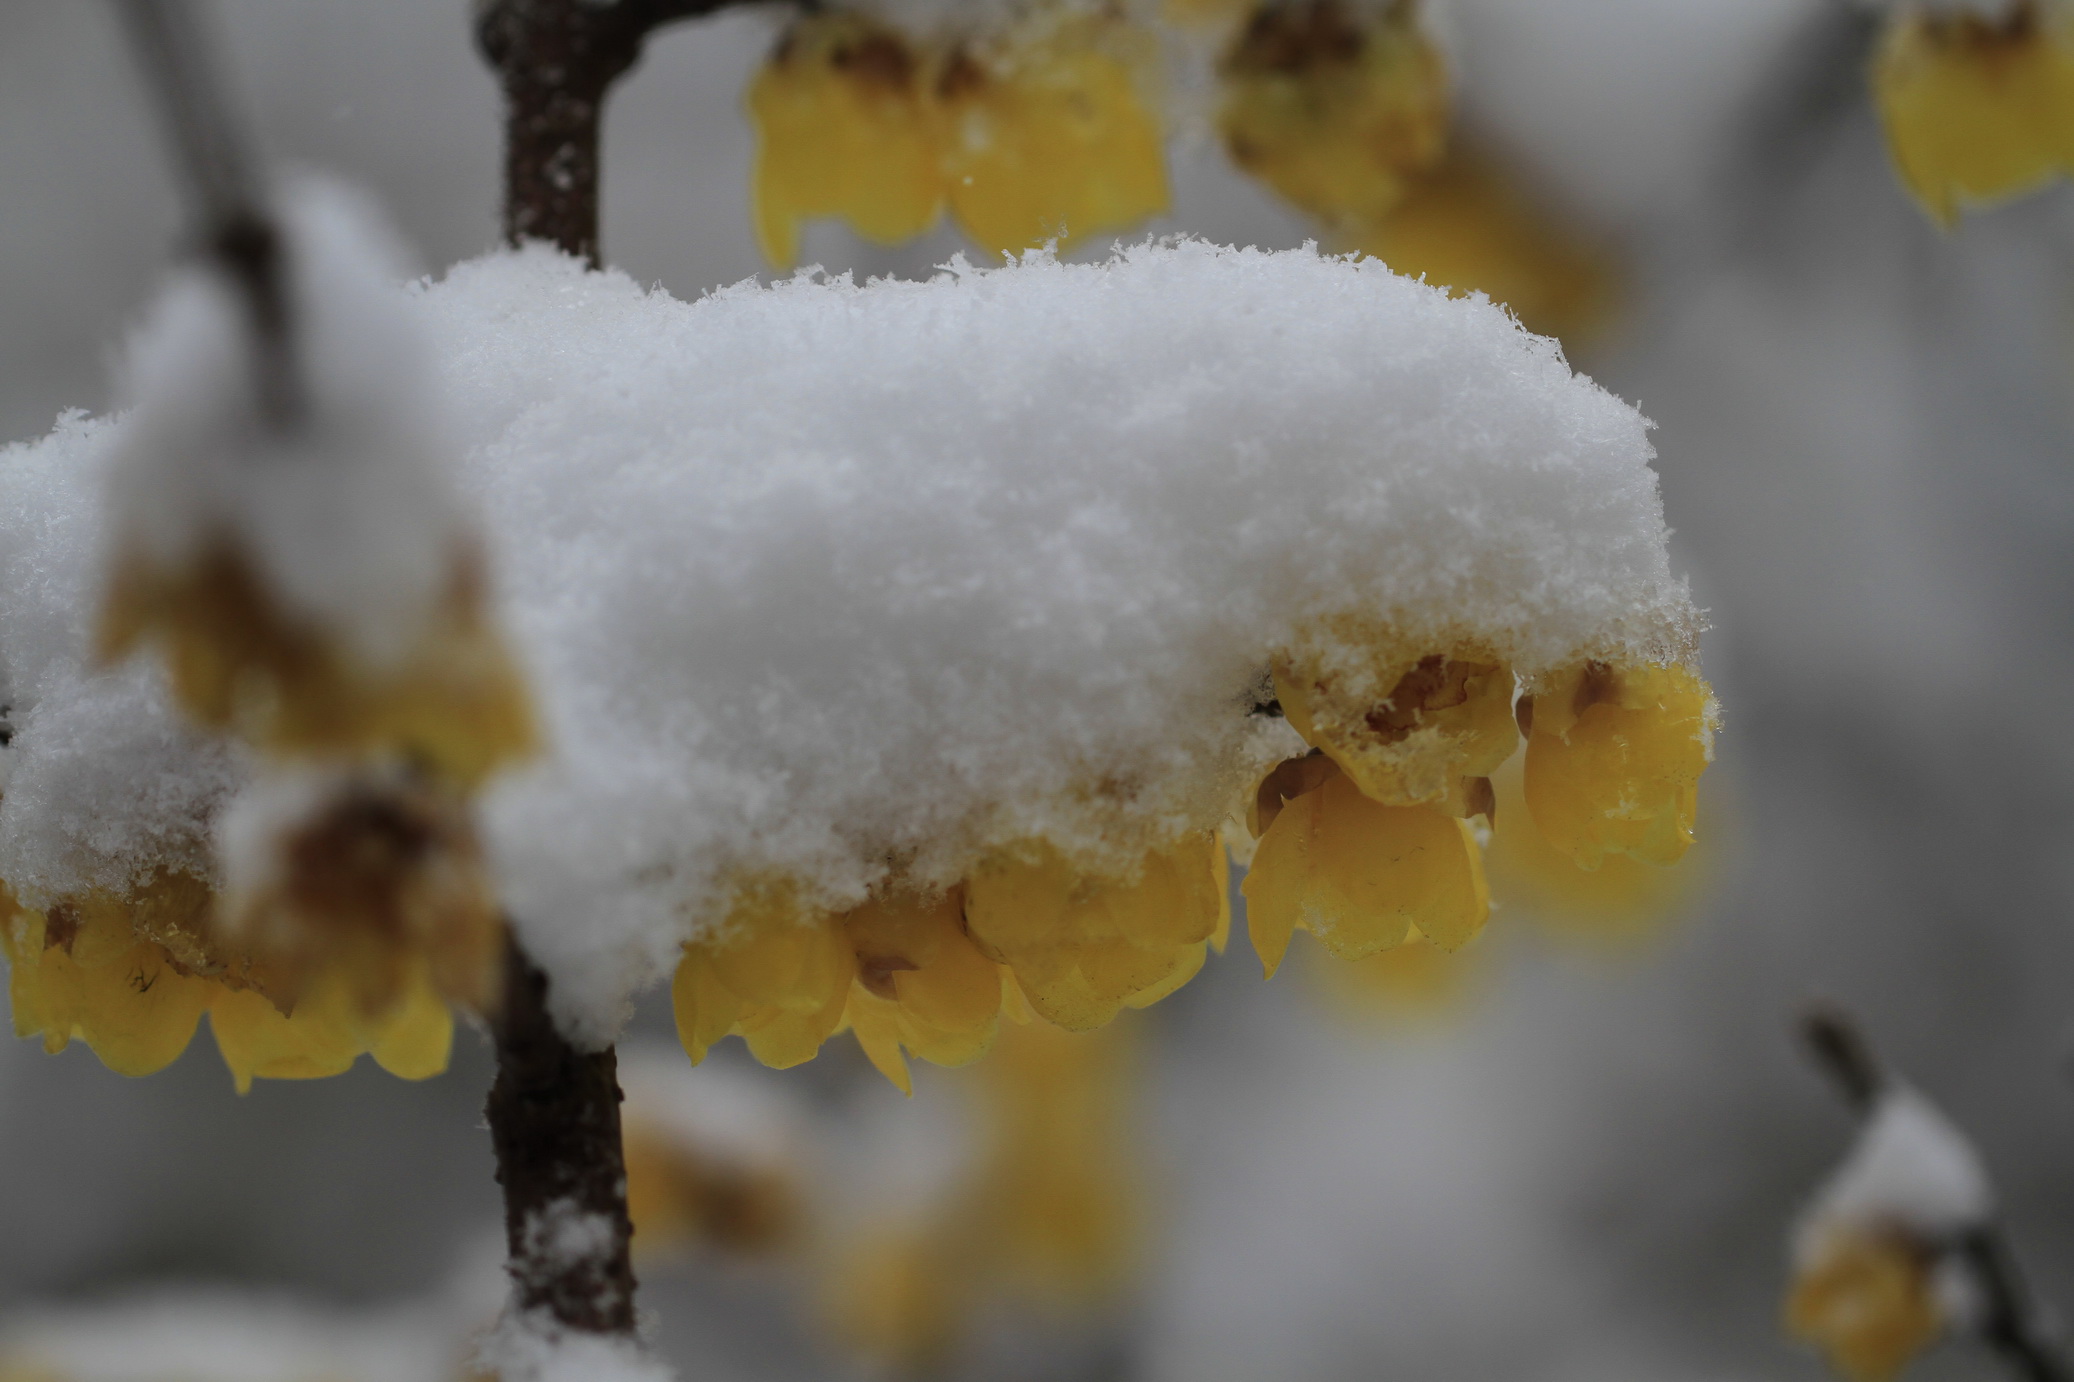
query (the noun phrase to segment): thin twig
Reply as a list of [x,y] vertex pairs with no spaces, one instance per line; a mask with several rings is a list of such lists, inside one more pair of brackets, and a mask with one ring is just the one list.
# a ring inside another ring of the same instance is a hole
[[262,418],[277,428],[287,429],[299,419],[303,403],[296,363],[281,235],[263,207],[250,152],[229,107],[199,15],[189,0],[115,0],[142,70],[154,94],[204,252],[231,281],[245,303],[253,332],[257,392]]
[[[2024,1382],[2074,1382],[2074,1373],[2053,1323],[2032,1297],[2000,1225],[1990,1221],[1974,1227],[1942,1249],[1960,1264],[1979,1294],[1982,1314],[1973,1326],[1980,1339]],[[1802,1013],[1798,1026],[1806,1051],[1860,1118],[1870,1115],[1893,1082],[1858,1023],[1842,1008],[1818,1003]]]

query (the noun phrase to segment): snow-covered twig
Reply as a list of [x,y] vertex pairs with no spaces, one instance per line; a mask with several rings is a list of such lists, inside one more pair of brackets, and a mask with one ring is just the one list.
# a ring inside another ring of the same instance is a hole
[[[1977,1202],[1957,1213],[1941,1203],[1951,1167],[1931,1167],[1937,1174],[1915,1175],[1924,1168],[1902,1162],[1959,1158],[1957,1181],[1981,1180],[1972,1152],[1934,1109],[1898,1081],[1882,1066],[1860,1026],[1844,1011],[1824,1004],[1804,1012],[1799,1028],[1807,1052],[1866,1125],[1857,1150],[1816,1207],[1810,1226],[1819,1229],[1826,1218],[1880,1218],[1885,1228],[1914,1233],[1924,1239],[1916,1247],[1956,1274],[1971,1330],[2024,1382],[2074,1382],[2058,1331],[2032,1298],[2002,1229],[1990,1210],[1985,1180],[1957,1198]],[[1904,1123],[1929,1125],[1934,1120],[1928,1140],[1900,1127]],[[1956,1149],[1932,1145],[1939,1136],[1956,1141]]]
[[504,229],[510,244],[538,238],[598,265],[600,142],[604,102],[614,82],[638,61],[649,33],[671,23],[703,16],[745,0],[623,0],[602,4],[592,0],[479,0],[476,35],[486,59],[498,75],[506,99]]
[[190,0],[117,0],[142,68],[162,109],[165,128],[196,217],[203,250],[237,287],[250,315],[262,415],[283,430],[297,420],[302,404],[295,357],[280,232],[266,212],[252,170],[251,158],[211,64],[209,48]]

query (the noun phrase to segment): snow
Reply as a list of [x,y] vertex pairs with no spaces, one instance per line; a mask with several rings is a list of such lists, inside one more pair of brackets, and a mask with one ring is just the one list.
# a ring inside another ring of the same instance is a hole
[[367,661],[396,661],[410,648],[447,573],[459,522],[449,469],[455,444],[443,421],[422,334],[390,285],[405,274],[406,258],[372,204],[336,184],[311,179],[292,185],[278,200],[285,252],[293,388],[303,407],[295,426],[271,425],[262,414],[249,312],[227,277],[205,263],[176,272],[129,345],[124,392],[134,401],[111,467],[115,542],[161,569],[184,569],[211,544],[228,539],[251,562],[286,613],[313,621]]
[[498,1378],[500,1382],[672,1382],[674,1371],[629,1339],[562,1329],[542,1313],[509,1313],[483,1341],[474,1365],[482,1374]]
[[[1642,661],[1691,656],[1700,620],[1670,563],[1645,420],[1495,308],[1316,252],[1234,251],[1182,240],[1136,246],[1101,264],[1059,264],[1041,255],[989,272],[955,260],[928,282],[853,282],[810,275],[684,302],[538,248],[484,257],[359,314],[370,350],[312,350],[308,360],[349,400],[395,391],[411,419],[423,385],[440,381],[459,454],[459,503],[482,513],[505,620],[529,666],[553,748],[540,762],[498,780],[483,801],[485,831],[520,938],[552,975],[556,1016],[578,1041],[610,1041],[634,993],[667,972],[682,941],[719,925],[734,886],[778,874],[826,906],[853,904],[897,862],[921,882],[949,884],[1001,844],[1041,836],[1095,869],[1127,869],[1151,842],[1220,823],[1256,771],[1298,746],[1287,726],[1249,713],[1271,656],[1300,645],[1334,652],[1329,622],[1354,617],[1423,645],[1475,638],[1531,677],[1586,656]],[[68,417],[46,441],[0,451],[0,655],[17,699],[13,777],[0,807],[0,873],[31,903],[206,858],[209,819],[250,769],[236,752],[183,731],[146,668],[88,675],[80,661],[102,545],[99,500],[109,469],[146,467],[141,439],[237,436],[224,408],[200,400],[108,423]],[[392,511],[421,542],[456,511],[429,489],[425,433],[397,423],[410,465],[311,482],[345,504],[339,531]],[[390,599],[342,547],[269,567],[305,609],[354,620]],[[438,368],[408,380],[377,366],[414,355],[390,336],[399,310],[415,314]],[[190,280],[159,311],[228,350]],[[272,533],[255,504],[223,471],[206,504]],[[191,533],[196,495],[171,493],[163,534]]]
[[1925,1245],[1946,1245],[1967,1231],[1983,1226],[1994,1212],[1994,1197],[1987,1175],[1969,1141],[1942,1112],[1915,1090],[1900,1086],[1883,1093],[1846,1159],[1818,1194],[1801,1223],[1796,1250],[1804,1255],[1816,1251],[1822,1238],[1839,1229],[1899,1229]]

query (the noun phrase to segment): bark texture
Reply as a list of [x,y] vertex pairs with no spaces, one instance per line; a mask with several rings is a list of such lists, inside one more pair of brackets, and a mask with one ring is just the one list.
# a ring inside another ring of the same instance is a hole
[[507,945],[505,989],[495,1028],[498,1071],[486,1107],[505,1203],[509,1266],[518,1311],[547,1313],[565,1328],[597,1334],[633,1335],[635,1281],[629,1254],[631,1227],[627,1212],[615,1051],[580,1052],[561,1035],[546,1007],[549,979],[512,940]]
[[602,112],[612,84],[637,62],[649,33],[667,24],[708,14],[740,0],[487,0],[478,7],[477,38],[484,55],[499,78],[506,104],[504,234],[514,246],[528,239],[544,240],[597,266],[600,261],[599,208]]

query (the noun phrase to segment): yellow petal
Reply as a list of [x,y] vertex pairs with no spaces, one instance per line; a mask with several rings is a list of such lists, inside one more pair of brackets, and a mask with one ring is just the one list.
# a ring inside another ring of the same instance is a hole
[[1999,20],[1965,12],[1931,13],[1912,7],[1897,7],[1882,36],[1873,61],[1872,86],[1892,157],[1904,183],[1934,219],[1949,225],[1962,205],[1988,204],[2026,193],[2074,168],[2074,33],[2058,6],[2024,4]]
[[421,981],[407,990],[402,1006],[380,1024],[369,1054],[386,1072],[407,1080],[422,1080],[441,1074],[449,1067],[453,1037],[453,1018],[447,1005],[428,982]]
[[220,1051],[240,1094],[248,1093],[254,1078],[303,1079],[331,1077],[348,1070],[365,1047],[350,1000],[342,988],[334,986],[320,991],[298,1005],[293,1014],[285,1016],[269,1001],[254,991],[216,988],[209,1007],[210,1023]]
[[823,11],[797,19],[749,88],[747,104],[758,141],[753,182],[757,235],[766,259],[783,268],[797,261],[800,223],[818,217],[841,217],[858,234],[879,244],[896,244],[928,230],[941,208],[945,188],[933,122],[923,100],[921,64],[898,33],[854,13]]
[[913,1095],[912,1078],[901,1049],[897,1005],[873,995],[859,986],[853,988],[849,997],[845,1020],[870,1063],[905,1095]]
[[995,252],[1020,251],[1057,238],[1062,249],[1090,237],[1121,230],[1166,209],[1168,198],[1162,135],[1155,109],[1141,96],[1135,66],[1111,50],[1121,31],[1115,24],[1066,24],[1046,35],[1021,40],[1005,55],[959,56],[939,83],[946,132],[945,159],[951,209],[969,237]]
[[1420,25],[1416,4],[1395,4],[1374,17],[1344,0],[1306,0],[1302,3],[1261,5],[1220,61],[1223,98],[1217,121],[1231,159],[1300,208],[1336,227],[1373,226],[1398,205],[1412,176],[1436,163],[1445,151],[1450,113],[1447,72],[1440,53]]
[[1692,670],[1680,666],[1617,668],[1596,661],[1553,679],[1534,695],[1531,712],[1532,731],[1525,760],[1525,796],[1532,819],[1547,841],[1587,869],[1598,868],[1607,853],[1625,854],[1654,864],[1674,864],[1692,843],[1698,780],[1711,756],[1713,707],[1709,688]]
[[1848,1230],[1832,1234],[1797,1272],[1785,1309],[1786,1328],[1794,1335],[1816,1345],[1851,1382],[1891,1382],[1915,1356],[1934,1343],[1944,1327],[1925,1254],[1893,1234]]
[[700,944],[686,945],[672,983],[673,1012],[680,1041],[693,1064],[702,1062],[711,1046],[731,1031],[740,1014],[740,1000],[722,984],[714,970],[708,946]]
[[1290,931],[1301,925],[1343,959],[1356,959],[1400,944],[1414,925],[1442,949],[1456,949],[1480,930],[1488,915],[1488,894],[1474,837],[1465,823],[1429,807],[1390,807],[1371,801],[1343,775],[1286,807],[1262,841],[1246,886],[1250,918],[1259,915],[1255,944],[1277,963]]

